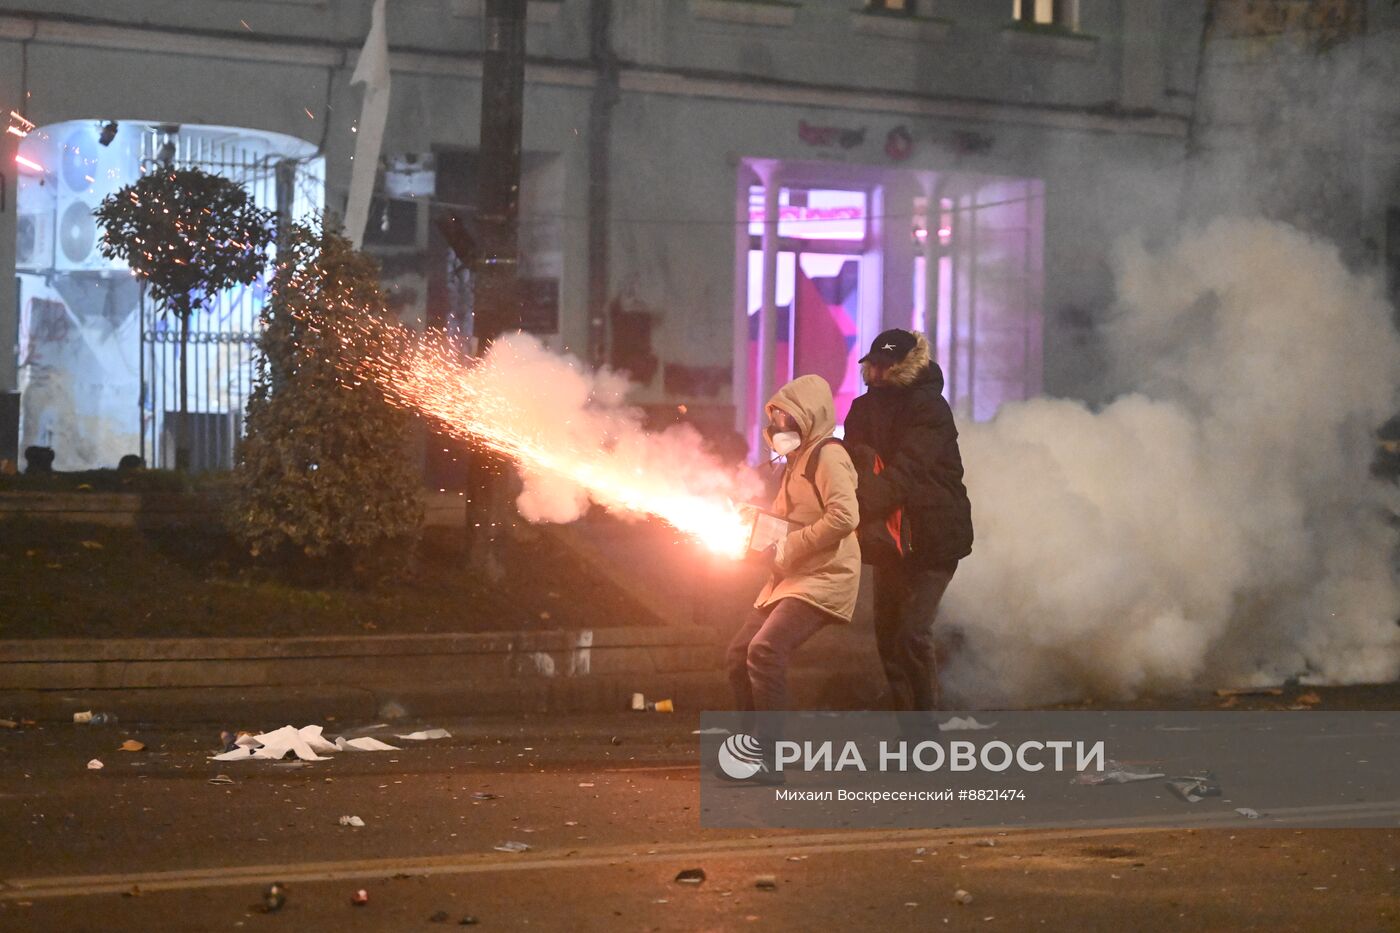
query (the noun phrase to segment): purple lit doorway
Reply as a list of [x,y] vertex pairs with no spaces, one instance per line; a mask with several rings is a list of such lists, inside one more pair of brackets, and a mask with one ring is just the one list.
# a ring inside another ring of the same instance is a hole
[[[863,389],[859,374],[860,335],[878,328],[878,304],[862,293],[862,269],[869,259],[869,192],[861,189],[781,187],[778,199],[778,241],[772,297],[774,310],[771,381],[775,389],[799,374],[820,374],[832,386],[837,424],[842,423],[853,399]],[[759,360],[763,345],[761,326],[764,297],[762,233],[764,213],[763,188],[756,186],[749,188],[749,217],[743,357],[745,430],[752,443],[758,443],[764,401]]]
[[[834,253],[781,251],[778,257],[777,309],[774,383],[780,386],[798,375],[817,374],[832,386],[837,422],[842,423],[853,399],[863,390],[859,364],[859,255]],[[757,399],[762,254],[758,249],[750,252],[750,293],[748,323],[748,377],[749,394],[747,410],[754,411],[767,399]]]
[[[857,359],[878,332],[894,326],[926,333],[945,376],[945,395],[961,418],[985,422],[1007,403],[1039,396],[1043,388],[1044,184],[1040,179],[751,159],[745,161],[736,190],[740,222],[736,230],[737,273],[733,338],[735,426],[748,438],[753,458],[761,457],[762,402],[795,374],[818,373],[833,386],[838,424],[843,422],[853,398],[863,391]],[[772,279],[765,283],[765,247]],[[765,303],[772,313],[764,334]]]

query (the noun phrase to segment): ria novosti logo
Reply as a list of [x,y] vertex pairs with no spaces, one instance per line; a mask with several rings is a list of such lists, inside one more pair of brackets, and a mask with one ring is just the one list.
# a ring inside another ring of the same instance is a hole
[[747,780],[763,770],[762,746],[755,737],[742,733],[735,733],[726,738],[718,751],[718,762],[721,770],[728,777],[734,780]]

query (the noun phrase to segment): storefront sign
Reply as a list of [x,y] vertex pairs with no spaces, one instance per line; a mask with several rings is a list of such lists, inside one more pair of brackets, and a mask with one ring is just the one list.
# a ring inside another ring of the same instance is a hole
[[799,140],[810,146],[826,148],[838,147],[849,150],[863,143],[866,131],[864,127],[858,129],[848,128],[815,126],[801,119],[798,129]]

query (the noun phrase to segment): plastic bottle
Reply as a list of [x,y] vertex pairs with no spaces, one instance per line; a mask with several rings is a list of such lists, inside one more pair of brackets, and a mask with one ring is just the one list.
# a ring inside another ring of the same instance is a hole
[[89,721],[93,725],[103,725],[114,724],[118,722],[118,718],[115,714],[103,712],[95,713]]

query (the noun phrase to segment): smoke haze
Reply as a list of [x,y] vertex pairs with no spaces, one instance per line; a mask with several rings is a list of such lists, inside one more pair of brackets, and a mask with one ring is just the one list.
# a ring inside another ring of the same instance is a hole
[[1118,698],[1181,687],[1201,678],[1273,681],[1297,675],[1328,681],[1381,681],[1400,675],[1400,594],[1391,571],[1393,536],[1384,522],[1394,492],[1368,476],[1375,428],[1393,412],[1400,371],[1400,345],[1376,279],[1350,273],[1334,248],[1278,223],[1222,218],[1155,253],[1136,243],[1121,248],[1116,263],[1120,308],[1108,331],[1111,359],[1135,389],[1095,412],[1079,402],[1043,399],[1006,406],[989,424],[963,424],[962,448],[977,532],[974,554],[963,563],[944,603],[943,619],[963,628],[968,647],[948,675],[948,688],[974,702],[1041,702],[1087,695]]
[[[722,463],[708,451],[701,435],[688,424],[675,425],[655,434],[643,430],[641,413],[625,404],[629,381],[607,370],[590,371],[572,357],[560,357],[530,335],[516,334],[494,341],[482,365],[463,377],[475,385],[477,400],[489,400],[491,427],[503,435],[529,438],[531,446],[586,466],[589,473],[603,481],[594,489],[526,460],[517,464],[525,486],[516,503],[521,515],[530,522],[570,522],[582,516],[593,501],[623,515],[630,513],[625,498],[634,494],[653,504],[693,497],[712,500],[721,509],[726,501],[744,501],[756,492],[757,480],[749,471]],[[609,494],[609,489],[626,491],[623,498]]]

